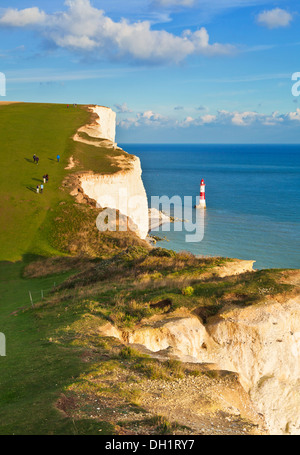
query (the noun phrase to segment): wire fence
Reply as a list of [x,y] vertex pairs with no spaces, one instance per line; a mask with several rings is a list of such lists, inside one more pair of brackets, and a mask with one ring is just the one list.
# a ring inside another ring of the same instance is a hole
[[55,281],[53,285],[51,288],[43,289],[39,291],[32,291],[30,290],[28,291],[29,295],[29,300],[32,307],[33,309],[35,304],[39,303],[43,300],[50,295],[50,293],[56,288],[56,284]]

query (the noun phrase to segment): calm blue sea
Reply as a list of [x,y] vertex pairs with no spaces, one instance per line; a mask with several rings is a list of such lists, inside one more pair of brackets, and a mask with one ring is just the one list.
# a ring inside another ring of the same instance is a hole
[[159,244],[177,251],[186,250],[202,255],[233,257],[256,260],[255,268],[300,268],[300,146],[290,145],[169,145],[121,144],[125,150],[140,157],[143,171],[143,181],[150,201],[151,196],[198,196],[200,180],[204,178],[206,185],[207,210],[205,211],[204,236],[202,242],[190,243],[185,242],[186,232],[174,232],[174,228],[166,234],[169,241]]

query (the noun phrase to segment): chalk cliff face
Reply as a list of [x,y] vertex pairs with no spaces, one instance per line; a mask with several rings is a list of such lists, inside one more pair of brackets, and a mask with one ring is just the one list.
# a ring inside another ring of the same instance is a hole
[[[143,239],[147,237],[149,223],[148,216],[148,203],[146,193],[141,176],[142,172],[139,158],[128,155],[128,157],[121,157],[117,163],[121,170],[112,174],[85,173],[79,176],[80,184],[83,191],[87,197],[96,201],[98,207],[114,209],[119,211],[121,215],[129,218],[129,226],[137,235]],[[89,109],[97,116],[94,123],[82,127],[77,131],[85,133],[92,138],[106,139],[106,142],[89,141],[88,138],[83,138],[76,134],[74,140],[87,143],[96,147],[101,145],[108,148],[108,154],[110,149],[117,149],[117,144],[115,143],[116,121],[116,114],[109,108],[98,106],[93,106]]]
[[95,121],[99,124],[99,136],[96,137],[98,137],[105,138],[113,142],[115,142],[116,129],[116,113],[109,108],[100,106],[95,106],[93,110],[98,116],[100,118]]
[[271,433],[285,433],[300,434],[300,313],[299,298],[294,298],[282,303],[276,301],[268,302],[259,305],[241,309],[237,308],[228,311],[221,315],[219,319],[208,323],[207,331],[219,348],[219,353],[214,359],[225,368],[239,372],[242,383],[252,399],[256,403],[258,410],[264,414]]
[[130,163],[130,168],[111,175],[91,175],[87,174],[81,176],[80,180],[82,189],[86,195],[97,201],[98,206],[103,208],[107,207],[118,210],[124,215],[130,218],[134,222],[130,226],[142,239],[146,238],[148,231],[148,205],[146,193],[141,176],[142,172],[139,158],[135,157]]
[[195,362],[214,364],[216,368],[239,373],[240,382],[248,393],[258,412],[264,415],[270,434],[300,434],[300,312],[299,297],[289,299],[285,302],[272,301],[243,308],[236,307],[225,311],[217,317],[209,319],[205,324],[193,314],[188,314],[186,310],[172,314],[157,316],[151,320],[147,320],[147,324],[128,333],[118,332],[116,328],[106,327],[107,335],[116,337],[131,344],[144,346],[156,356],[174,356],[184,362]]
[[91,124],[83,126],[77,131],[87,133],[90,137],[96,138],[107,139],[113,143],[115,142],[116,128],[116,113],[107,107],[99,106],[92,106],[88,108],[96,115],[96,120]]

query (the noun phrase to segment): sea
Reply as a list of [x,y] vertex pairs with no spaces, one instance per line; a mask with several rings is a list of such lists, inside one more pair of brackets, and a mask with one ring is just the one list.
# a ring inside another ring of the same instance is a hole
[[[189,251],[196,255],[229,257],[256,261],[253,267],[257,269],[272,268],[300,268],[300,145],[237,145],[155,144],[120,144],[123,149],[140,158],[143,172],[142,176],[150,206],[154,196],[166,196],[170,199],[175,196],[175,204],[170,206],[168,214],[176,216],[177,221],[160,230],[151,233],[167,240],[159,241],[159,246],[178,251]],[[206,186],[206,210],[192,208],[199,203],[200,180],[204,179]],[[196,228],[194,237],[188,230],[199,224],[198,234]],[[191,209],[184,211],[186,200]],[[178,216],[182,205],[182,217]]]

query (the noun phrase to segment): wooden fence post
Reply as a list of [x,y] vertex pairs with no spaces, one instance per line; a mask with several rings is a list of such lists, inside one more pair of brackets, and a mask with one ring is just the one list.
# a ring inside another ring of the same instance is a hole
[[32,295],[30,291],[29,290],[29,295],[32,307],[33,309],[34,307],[34,305]]

